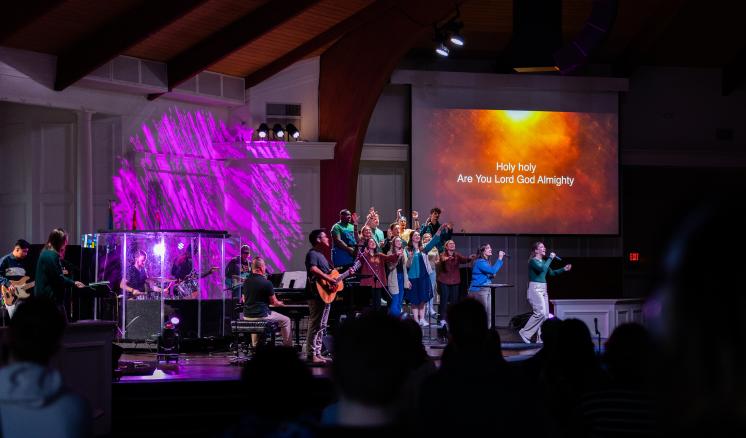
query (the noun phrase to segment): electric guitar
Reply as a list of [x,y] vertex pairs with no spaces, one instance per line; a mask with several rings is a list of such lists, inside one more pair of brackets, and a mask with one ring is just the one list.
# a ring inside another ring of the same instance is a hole
[[14,291],[2,284],[2,296],[4,304],[7,306],[13,305],[17,299],[25,299],[30,297],[30,294],[27,290],[34,287],[35,282],[28,282],[29,276],[25,276],[16,281],[11,280],[10,283],[15,289]]
[[357,271],[361,266],[361,262],[357,259],[351,268],[341,274],[334,268],[328,275],[337,281],[335,282],[330,282],[323,279],[317,279],[316,282],[317,291],[322,299],[327,305],[331,303],[336,299],[336,294],[344,289],[344,285],[343,280],[353,274],[352,270]]

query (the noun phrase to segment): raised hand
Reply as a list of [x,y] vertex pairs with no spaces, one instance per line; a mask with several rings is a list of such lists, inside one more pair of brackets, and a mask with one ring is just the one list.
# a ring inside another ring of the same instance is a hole
[[412,220],[414,221],[418,220],[419,216],[418,212],[416,211],[412,211]]
[[351,221],[353,224],[357,224],[359,219],[358,213],[354,212],[351,215]]
[[568,264],[563,267],[564,271],[566,271],[566,272],[571,270],[572,269],[572,265],[570,264]]

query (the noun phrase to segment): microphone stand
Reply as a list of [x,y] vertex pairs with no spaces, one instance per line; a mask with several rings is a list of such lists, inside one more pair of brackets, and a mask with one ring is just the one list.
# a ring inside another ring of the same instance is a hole
[[601,334],[599,330],[598,329],[598,319],[594,317],[594,325],[595,333],[597,336],[598,349],[598,353],[597,353],[600,357],[601,353]]
[[[358,258],[362,258],[373,274],[374,278],[382,287],[387,294],[390,300],[391,298],[392,300],[392,295],[388,289],[388,288],[384,283],[379,277],[376,271],[377,270],[374,270],[372,266],[365,256],[365,252],[360,252]],[[374,282],[374,287],[375,285],[375,280]]]

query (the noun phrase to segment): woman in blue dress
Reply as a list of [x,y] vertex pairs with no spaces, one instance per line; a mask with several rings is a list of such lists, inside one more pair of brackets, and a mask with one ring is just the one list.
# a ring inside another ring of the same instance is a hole
[[430,275],[432,269],[427,257],[427,253],[439,243],[442,226],[427,244],[422,246],[421,234],[417,231],[412,231],[407,245],[406,258],[408,278],[411,286],[406,293],[406,298],[412,307],[413,318],[420,326],[425,327],[429,325],[425,316],[425,305],[433,296],[433,290],[431,282]]

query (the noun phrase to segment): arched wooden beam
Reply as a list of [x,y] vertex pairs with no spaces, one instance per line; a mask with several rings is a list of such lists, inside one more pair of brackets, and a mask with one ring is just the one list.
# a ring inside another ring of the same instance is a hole
[[355,209],[359,164],[363,143],[370,118],[384,86],[400,60],[422,35],[433,31],[433,23],[442,21],[455,12],[455,6],[465,1],[441,0],[401,0],[397,6],[342,37],[321,56],[319,87],[319,141],[336,141],[334,159],[321,161],[321,226],[327,228],[339,220],[339,211],[344,208]]

